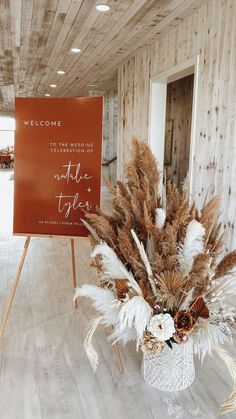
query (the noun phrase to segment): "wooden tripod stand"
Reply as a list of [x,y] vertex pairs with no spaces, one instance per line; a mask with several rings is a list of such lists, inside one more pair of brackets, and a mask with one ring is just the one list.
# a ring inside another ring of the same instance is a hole
[[[0,341],[2,339],[12,307],[15,295],[19,281],[20,277],[24,264],[27,253],[32,236],[27,236],[26,240],[25,240],[23,252],[20,261],[16,275],[10,295],[7,304],[5,312],[0,330]],[[71,249],[72,267],[72,284],[73,288],[76,288],[77,284],[76,272],[75,253],[75,247],[74,238],[69,238],[70,240]],[[117,343],[114,346],[115,355],[118,367],[120,372],[123,373],[123,367],[121,359],[119,347]],[[75,308],[77,308],[77,299],[75,302]],[[54,236],[49,236],[52,237]]]

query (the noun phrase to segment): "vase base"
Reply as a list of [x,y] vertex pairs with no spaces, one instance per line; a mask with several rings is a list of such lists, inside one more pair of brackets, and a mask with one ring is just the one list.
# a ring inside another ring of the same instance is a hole
[[192,348],[191,342],[184,345],[175,345],[172,349],[166,348],[160,353],[156,355],[154,354],[144,354],[142,362],[141,372],[145,381],[157,389],[163,391],[169,392],[180,391],[188,388],[193,383],[195,376],[195,372]]

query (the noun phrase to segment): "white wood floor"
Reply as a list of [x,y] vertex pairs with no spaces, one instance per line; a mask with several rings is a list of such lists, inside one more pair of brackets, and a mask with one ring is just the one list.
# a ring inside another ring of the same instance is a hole
[[[222,363],[208,358],[203,367],[196,363],[197,372],[195,381],[190,389],[176,393],[168,393],[157,391],[143,381],[140,372],[141,357],[132,345],[121,351],[125,372],[122,376],[117,368],[112,348],[107,343],[104,330],[100,329],[96,339],[96,345],[101,356],[101,362],[96,375],[93,374],[83,349],[83,332],[88,319],[92,313],[88,301],[81,302],[78,310],[74,310],[72,301],[73,295],[71,275],[70,247],[68,241],[60,239],[34,238],[31,242],[11,315],[4,338],[0,345],[1,368],[0,373],[0,419],[164,419],[169,418],[182,419],[219,418],[216,409],[230,391],[231,380]],[[12,213],[12,196],[13,182],[8,180],[12,172],[1,171],[0,179],[0,315],[2,315],[23,248],[24,238],[12,237],[11,233]],[[96,281],[96,273],[89,266],[90,247],[88,242],[77,240],[76,247],[78,279],[80,283]],[[236,413],[226,414],[224,418],[236,418]]]

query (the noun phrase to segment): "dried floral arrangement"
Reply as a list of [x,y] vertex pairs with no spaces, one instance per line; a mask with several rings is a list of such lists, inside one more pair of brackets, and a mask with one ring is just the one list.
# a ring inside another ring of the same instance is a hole
[[95,213],[86,213],[84,222],[91,234],[93,264],[101,274],[101,281],[99,285],[85,285],[76,289],[75,298],[88,297],[99,314],[90,324],[85,340],[85,348],[92,367],[96,370],[98,355],[92,343],[92,338],[99,324],[113,327],[113,332],[110,337],[113,342],[118,341],[124,344],[130,341],[136,341],[136,345],[145,353],[159,353],[166,346],[183,345],[192,338],[194,351],[203,361],[206,354],[215,351],[229,369],[234,383],[234,390],[220,409],[221,414],[236,409],[236,363],[220,345],[232,342],[232,333],[235,326],[235,307],[231,307],[228,301],[229,294],[236,291],[235,279],[232,274],[236,264],[236,250],[222,256],[224,242],[219,219],[219,198],[215,197],[199,211],[194,203],[190,204],[186,183],[180,190],[169,180],[161,197],[159,191],[160,176],[155,159],[148,145],[134,138],[132,144],[131,159],[126,168],[126,182],[117,181],[117,188],[111,188],[113,193],[113,213],[107,214],[98,209]]
[[10,169],[8,168],[13,168],[14,164],[14,147],[12,146],[8,146],[1,149],[0,150],[0,168],[5,168]]

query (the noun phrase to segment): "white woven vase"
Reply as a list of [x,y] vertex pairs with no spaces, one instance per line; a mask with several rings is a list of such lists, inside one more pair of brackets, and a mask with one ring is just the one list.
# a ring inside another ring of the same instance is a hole
[[177,391],[185,389],[191,385],[195,377],[195,369],[194,364],[192,342],[190,341],[184,344],[173,344],[173,349],[171,349],[166,345],[165,349],[161,353],[156,355],[144,354],[143,357],[141,370],[145,381],[161,391]]

